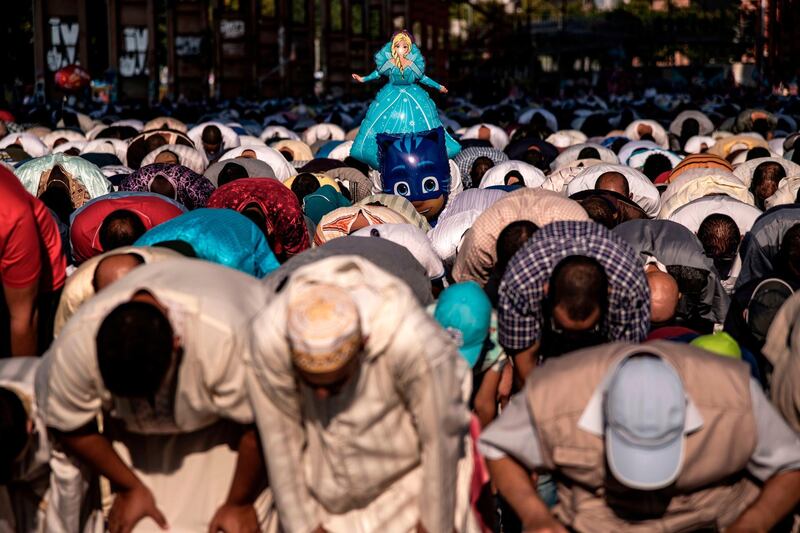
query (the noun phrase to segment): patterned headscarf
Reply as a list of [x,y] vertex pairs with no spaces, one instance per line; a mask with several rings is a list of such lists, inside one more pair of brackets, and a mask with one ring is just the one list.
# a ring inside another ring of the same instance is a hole
[[155,163],[143,167],[124,178],[118,187],[120,191],[135,191],[142,192],[149,191],[151,182],[158,176],[162,176],[172,184],[176,192],[176,200],[184,205],[190,210],[205,207],[208,200],[215,188],[213,184],[205,177],[194,172],[190,169],[181,165],[161,163]]
[[268,233],[270,234],[270,244],[274,252],[281,262],[309,248],[310,240],[303,213],[299,202],[293,192],[277,180],[266,178],[241,178],[224,185],[215,191],[208,200],[208,207],[229,208],[241,212],[250,204],[257,204],[265,215]]

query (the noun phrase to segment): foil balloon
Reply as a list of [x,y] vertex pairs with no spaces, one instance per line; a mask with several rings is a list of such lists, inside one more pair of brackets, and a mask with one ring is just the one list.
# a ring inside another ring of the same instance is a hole
[[[428,131],[442,126],[436,107],[429,95],[417,82],[443,93],[447,92],[446,88],[425,75],[425,61],[420,51],[409,34],[403,31],[396,33],[393,37],[375,56],[376,69],[365,78],[353,73],[354,80],[363,83],[377,80],[382,76],[387,78],[388,82],[379,92],[369,108],[351,149],[350,155],[376,169],[379,168],[377,137],[379,133],[400,134]],[[454,157],[460,150],[460,144],[445,132],[446,151],[449,158]]]
[[446,134],[442,126],[422,133],[398,134],[377,134],[377,140],[383,193],[400,195],[410,201],[418,212],[430,221],[435,221],[446,203],[450,187],[450,170],[446,146]]
[[60,88],[66,91],[78,91],[90,85],[91,77],[87,71],[78,65],[73,64],[59,69],[55,74],[55,84]]

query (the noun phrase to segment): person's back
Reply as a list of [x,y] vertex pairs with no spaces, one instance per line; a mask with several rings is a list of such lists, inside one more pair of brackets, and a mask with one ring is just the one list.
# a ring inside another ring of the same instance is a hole
[[[513,486],[520,495],[531,490],[520,486],[522,471],[508,468],[509,457],[528,470],[557,472],[560,499],[553,513],[559,522],[577,531],[692,531],[705,528],[749,527],[768,530],[793,509],[800,492],[784,503],[771,490],[781,487],[794,491],[799,482],[796,471],[800,466],[800,441],[771,405],[743,362],[719,356],[691,346],[657,340],[643,345],[611,344],[576,352],[543,365],[526,383],[525,390],[481,436],[481,447],[500,493],[516,502],[515,510],[526,516],[526,528],[554,526],[553,517],[510,492]],[[765,483],[762,491],[753,479]]]
[[[57,224],[45,205],[26,191],[14,175],[4,168],[0,168],[0,259],[0,275],[4,296],[0,303],[0,358],[12,355],[36,355],[48,347],[52,333],[52,300],[63,285],[66,277],[66,261]],[[39,313],[37,327],[37,309]]]
[[[49,364],[40,367],[36,382],[44,385],[38,403],[42,417],[61,445],[97,474],[109,477],[117,493],[110,517],[123,516],[145,499],[139,515],[129,517],[131,528],[141,517],[150,516],[163,528],[168,523],[176,530],[198,531],[208,529],[215,509],[223,514],[228,491],[243,490],[256,501],[260,489],[243,485],[235,464],[250,450],[258,461],[244,468],[248,475],[264,480],[257,442],[245,450],[240,439],[255,438],[252,428],[253,415],[244,387],[249,322],[268,298],[257,279],[225,267],[192,259],[175,259],[138,267],[84,304],[67,324],[47,355]],[[93,421],[104,413],[104,432],[98,433]],[[230,445],[239,440],[238,453]]]
[[202,208],[194,210],[167,221],[149,230],[134,242],[138,246],[152,246],[167,241],[181,240],[190,244],[197,254],[198,258],[218,263],[247,273],[256,277],[264,277],[279,266],[278,262],[258,226],[242,214],[229,209]]
[[[358,256],[329,257],[297,270],[266,308],[254,319],[252,371],[248,373],[248,387],[256,414],[281,521],[287,529],[371,530],[378,525],[406,532],[420,522],[429,531],[452,531],[453,515],[461,502],[455,502],[457,448],[466,430],[467,412],[459,385],[467,369],[448,337],[423,310],[403,282]],[[411,341],[412,337],[426,339],[422,345]]]

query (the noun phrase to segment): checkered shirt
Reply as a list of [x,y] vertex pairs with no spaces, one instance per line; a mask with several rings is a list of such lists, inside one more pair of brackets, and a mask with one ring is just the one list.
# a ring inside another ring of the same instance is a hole
[[635,251],[622,239],[594,222],[561,221],[550,224],[539,230],[511,260],[501,282],[499,293],[499,323],[500,343],[507,349],[520,350],[528,348],[541,338],[542,328],[544,288],[557,264],[567,256],[580,255],[596,259],[604,268],[608,277],[610,289],[608,312],[601,326],[601,332],[612,341],[623,340],[638,342],[643,341],[648,332],[650,315],[650,294],[643,267]]

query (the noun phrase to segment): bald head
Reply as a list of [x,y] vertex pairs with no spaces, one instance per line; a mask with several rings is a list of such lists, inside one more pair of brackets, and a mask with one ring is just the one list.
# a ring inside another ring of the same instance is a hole
[[96,266],[92,282],[95,292],[98,292],[112,283],[123,277],[135,268],[144,264],[143,257],[135,253],[127,253],[125,254],[112,255],[102,259]]
[[630,191],[628,182],[624,175],[618,172],[613,171],[601,174],[598,178],[595,184],[595,190],[605,190],[615,192],[622,195],[627,198],[630,198]]
[[656,324],[668,322],[674,317],[680,295],[678,286],[676,280],[669,274],[656,270],[650,270],[646,275],[650,289],[651,295],[651,322]]

